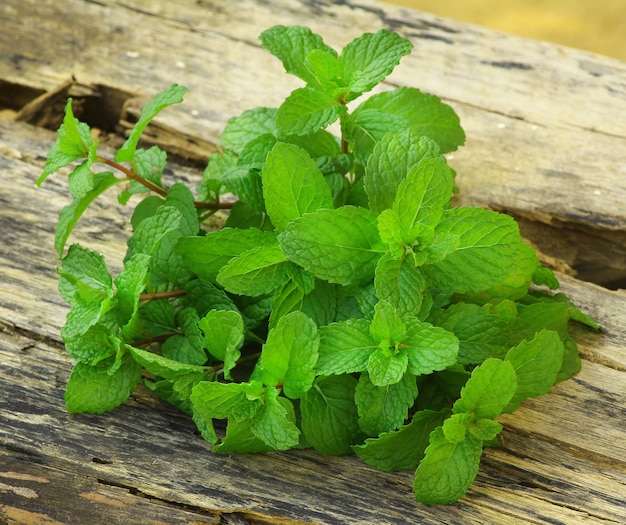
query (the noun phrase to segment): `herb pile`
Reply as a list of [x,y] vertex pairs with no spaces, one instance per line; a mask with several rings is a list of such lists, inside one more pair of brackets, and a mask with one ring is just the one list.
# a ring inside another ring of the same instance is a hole
[[[465,136],[454,110],[432,95],[407,86],[374,94],[358,105],[351,103],[380,83],[412,48],[410,41],[386,30],[356,38],[338,54],[307,28],[277,26],[261,33],[262,46],[281,60],[287,72],[305,81],[277,108],[259,107],[231,119],[222,133],[221,152],[212,155],[196,192],[177,182],[168,187],[162,182],[167,157],[159,147],[139,148],[140,136],[153,117],[166,107],[181,102],[187,88],[175,84],[149,101],[125,143],[112,159],[100,156],[88,125],[73,117],[71,99],[39,182],[70,163],[69,188],[74,200],[60,212],[55,245],[60,258],[59,291],[71,306],[62,333],[68,354],[76,360],[64,396],[69,412],[103,413],[123,403],[140,383],[193,417],[197,427],[216,452],[261,452],[309,447],[328,455],[354,454],[382,470],[415,469],[414,493],[421,503],[448,503],[461,498],[475,478],[484,446],[494,446],[502,426],[495,418],[515,410],[524,399],[545,394],[555,382],[570,378],[581,366],[575,343],[567,332],[570,318],[595,326],[564,295],[551,293],[559,283],[523,240],[513,218],[486,209],[452,206],[456,177],[443,155],[463,144]],[[66,241],[81,215],[100,194],[118,184],[120,203],[137,200],[123,271],[112,278],[100,253]],[[219,231],[204,231],[203,224],[217,209],[228,209],[228,217]],[[338,120],[341,138],[325,130]],[[225,433],[214,427],[215,420],[226,420]]]

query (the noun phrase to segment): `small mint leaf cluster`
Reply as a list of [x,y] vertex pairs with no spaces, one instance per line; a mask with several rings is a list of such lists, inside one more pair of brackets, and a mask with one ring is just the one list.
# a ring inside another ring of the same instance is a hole
[[[195,191],[178,182],[168,187],[162,181],[168,155],[157,147],[139,148],[142,131],[160,111],[181,101],[187,89],[175,84],[153,98],[113,160],[102,156],[88,126],[73,117],[71,100],[39,181],[72,163],[68,186],[73,201],[60,212],[55,244],[60,259],[59,291],[71,307],[61,332],[67,352],[76,361],[64,396],[69,412],[103,413],[125,402],[141,381],[155,394],[190,415],[215,452],[263,452],[308,447],[329,455],[356,454],[364,461],[385,471],[415,469],[414,496],[423,503],[449,503],[463,496],[476,476],[483,447],[496,445],[502,427],[496,417],[515,410],[525,399],[545,394],[555,382],[570,378],[581,366],[576,346],[567,329],[571,319],[599,328],[563,295],[552,292],[559,283],[523,240],[513,218],[485,209],[454,206],[455,175],[443,155],[463,144],[465,136],[454,110],[436,97],[408,87],[379,92],[357,104],[357,100],[385,79],[413,45],[389,30],[360,36],[338,53],[307,28],[275,26],[260,35],[263,46],[282,61],[286,71],[305,81],[279,107],[250,109],[226,123],[220,152],[212,155]],[[101,254],[76,244],[65,246],[81,215],[98,196],[116,185],[121,203],[136,202],[123,270],[113,278]],[[218,210],[229,210],[221,229],[204,229],[206,219]],[[337,123],[340,138],[327,130]]]

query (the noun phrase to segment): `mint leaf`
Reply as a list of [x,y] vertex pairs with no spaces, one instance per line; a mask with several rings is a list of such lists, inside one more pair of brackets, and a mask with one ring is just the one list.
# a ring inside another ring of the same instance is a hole
[[206,374],[206,368],[204,367],[191,365],[179,362],[138,348],[127,347],[134,360],[149,372],[156,376],[171,380],[176,379],[184,375],[192,373],[199,374]]
[[477,418],[483,418],[492,419],[499,415],[508,404],[516,391],[516,377],[515,370],[511,362],[490,358],[474,369],[471,376],[461,391],[461,397],[454,403],[453,410],[454,414],[465,413],[473,414]]
[[288,399],[278,397],[278,391],[274,388],[268,388],[265,393],[264,404],[258,413],[253,419],[250,427],[254,435],[260,439],[274,450],[287,450],[297,445],[299,441],[300,432],[295,423],[295,416],[293,406]]
[[121,181],[110,172],[104,172],[93,176],[93,188],[80,197],[75,197],[71,203],[63,208],[60,212],[56,230],[55,241],[55,248],[60,258],[62,256],[66,243],[74,227],[84,212],[95,199],[105,191]]
[[398,187],[409,171],[424,158],[435,158],[440,154],[440,149],[436,142],[422,134],[416,128],[410,128],[403,131],[392,131],[386,134],[375,144],[367,162],[364,180],[365,190],[368,195],[370,209],[379,212],[385,209],[391,208],[395,199]]
[[190,396],[193,412],[193,416],[204,438],[210,443],[215,445],[218,440],[211,420],[228,418],[230,422],[241,422],[246,421],[246,425],[249,429],[249,422],[261,409],[263,405],[264,389],[260,383],[252,381],[248,383],[224,383],[209,381],[204,381],[196,384],[193,388]]
[[374,282],[377,296],[382,300],[389,302],[395,309],[399,315],[417,316],[422,306],[424,291],[426,287],[426,281],[420,269],[415,267],[408,258],[395,259],[389,254],[385,254],[379,260],[376,267]]
[[288,281],[283,287],[277,290],[272,300],[272,309],[269,322],[269,328],[274,327],[280,318],[292,311],[301,311],[313,320],[317,326],[326,326],[334,320],[336,311],[336,294],[334,286],[324,281],[315,279],[313,290],[308,293],[304,293],[301,288],[292,280]]
[[146,286],[148,278],[150,256],[145,254],[137,253],[130,257],[124,264],[124,271],[115,278],[115,283],[117,290],[117,296],[120,318],[120,322],[123,326],[125,335],[132,335],[137,329],[137,316],[139,305],[139,297]]
[[458,237],[458,244],[455,250],[448,254],[442,261],[422,267],[424,272],[434,285],[460,293],[485,291],[505,282],[509,285],[501,290],[502,296],[515,295],[519,289],[527,289],[538,261],[534,250],[525,244],[519,232],[518,226],[511,217],[481,208],[452,208],[444,212],[442,220],[437,227],[437,232]]
[[[249,421],[244,421],[240,422],[233,419],[229,419],[226,429],[226,434],[220,444],[214,447],[213,451],[217,453],[264,453],[276,450],[256,436],[252,430]],[[194,419],[200,429],[199,418],[194,412]],[[214,443],[213,438],[209,433],[210,439],[204,438],[211,443]],[[216,435],[214,440],[217,441]]]
[[342,129],[358,161],[365,164],[375,144],[387,133],[413,128],[422,135],[429,137],[437,143],[442,154],[453,151],[465,141],[465,135],[460,125],[458,117],[452,108],[444,103],[437,97],[414,88],[403,87],[373,95],[360,105],[342,122]]
[[179,239],[175,248],[176,253],[181,256],[184,264],[190,271],[206,281],[214,282],[219,271],[233,258],[247,251],[257,247],[275,245],[276,239],[274,233],[264,232],[255,228],[243,229],[225,228],[219,231],[210,233],[201,237],[190,236]]
[[67,410],[73,413],[87,413],[100,414],[115,408],[127,400],[130,395],[135,389],[141,378],[141,366],[133,360],[130,354],[125,354],[122,358],[121,364],[115,372],[110,373],[111,359],[96,366],[92,366],[79,362],[74,365],[67,384],[65,399]]
[[394,471],[415,469],[423,457],[425,450],[429,443],[429,437],[432,431],[441,425],[446,417],[446,413],[427,410],[421,410],[413,415],[411,422],[395,431],[381,433],[377,438],[368,438],[363,445],[357,445],[352,447],[356,455],[367,464],[384,471]]
[[318,85],[316,76],[309,68],[306,59],[313,50],[320,50],[336,56],[336,52],[324,43],[320,36],[312,32],[309,28],[301,26],[287,26],[277,25],[261,33],[260,39],[264,48],[280,59],[287,73],[295,75],[311,85]]
[[378,233],[375,216],[366,209],[348,206],[332,210],[320,210],[305,215],[293,221],[278,236],[279,244],[288,259],[303,267],[321,279],[345,285],[360,284],[373,277],[376,264],[384,249]]
[[440,222],[444,209],[448,204],[452,196],[452,188],[453,184],[451,171],[443,157],[423,159],[409,171],[406,177],[400,184],[392,207],[398,215],[402,228],[407,232],[412,233],[411,237],[419,235],[420,230],[416,227],[424,225],[434,228]]
[[282,137],[293,135],[305,135],[325,128],[347,113],[347,108],[332,96],[320,90],[309,87],[303,87],[293,91],[281,105],[278,110],[276,118],[277,133]]
[[257,378],[267,386],[274,387],[281,385],[286,396],[292,399],[298,399],[310,388],[315,377],[315,366],[318,357],[319,339],[315,323],[302,312],[295,311],[281,317],[276,326],[271,329],[263,348],[257,367]]
[[384,341],[394,345],[398,343],[404,336],[406,332],[406,327],[402,321],[398,316],[395,309],[390,303],[381,300],[374,306],[374,315],[370,327],[370,332],[375,339],[381,342]]
[[288,279],[286,267],[288,261],[278,245],[273,246],[261,246],[247,251],[229,261],[218,273],[217,282],[227,290],[232,293],[243,295],[256,296],[270,293],[282,286]]
[[367,373],[361,373],[355,392],[355,399],[359,416],[359,426],[366,435],[374,436],[397,429],[407,419],[409,409],[413,405],[418,394],[415,377],[411,374],[405,374],[394,384],[378,385],[373,383]]
[[218,310],[211,310],[199,321],[198,325],[204,334],[204,341],[206,348],[210,354],[224,363],[223,367],[224,377],[227,379],[232,379],[230,372],[236,365],[241,354],[240,349],[244,342],[244,325],[243,320],[240,314],[234,311]]
[[121,341],[117,334],[119,328],[117,322],[117,314],[113,311],[98,317],[96,322],[90,326],[86,326],[76,331],[78,333],[72,338],[68,337],[66,333],[63,334],[63,338],[66,352],[73,358],[87,365],[94,366],[116,354],[119,350],[121,345]]
[[263,190],[267,212],[277,230],[282,230],[293,220],[309,212],[313,212],[321,208],[333,208],[333,200],[328,186],[322,174],[313,159],[302,149],[296,146],[284,143],[277,143],[270,152],[262,172]]
[[529,397],[535,398],[548,392],[555,382],[563,362],[564,347],[558,334],[554,331],[542,330],[530,341],[523,341],[508,351],[505,360],[511,362],[514,368],[517,381],[517,387],[512,398],[503,411],[512,412],[517,409],[523,400]]
[[116,162],[132,162],[134,157],[136,148],[142,133],[151,120],[162,110],[169,106],[182,102],[183,97],[189,90],[185,87],[177,84],[173,84],[168,88],[158,93],[145,105],[138,120],[131,131],[128,138],[123,145],[117,152],[115,158]]
[[410,53],[413,47],[411,42],[397,34],[383,29],[374,34],[366,33],[351,42],[345,46],[339,58],[339,62],[343,70],[343,81],[350,88],[351,94],[346,101],[353,100],[363,93],[369,91],[388,76],[398,64],[401,58]]
[[405,350],[408,356],[408,371],[417,376],[431,373],[435,371],[442,370],[456,363],[459,343],[455,335],[441,328],[433,326],[428,323],[422,322],[415,318],[405,318],[406,333],[402,340],[401,345]]
[[342,79],[341,63],[337,55],[334,51],[329,51],[321,49],[314,49],[306,56],[305,65],[315,80],[315,84],[321,88],[325,92],[334,95],[337,99],[343,93],[344,89],[338,89]]
[[430,443],[426,449],[425,454],[415,473],[413,489],[417,500],[426,504],[444,504],[454,502],[464,495],[475,478],[479,468],[480,458],[482,454],[482,441],[468,434],[463,441],[452,443],[445,438],[442,428],[437,428],[430,434]]
[[[240,116],[229,119],[221,135],[221,143],[224,148],[232,151],[238,154],[242,152],[246,145],[254,139],[262,135],[268,134],[272,135],[276,135],[276,115],[277,109],[273,108],[258,107],[254,109],[245,110]],[[214,161],[212,157],[206,169],[212,169],[211,165]]]
[[472,364],[478,364],[490,357],[503,358],[511,346],[510,341],[510,332],[513,324],[512,320],[498,316],[487,308],[475,304],[457,303],[444,310],[437,310],[431,316],[429,321],[455,334],[459,341],[458,362],[463,365]]
[[368,359],[367,369],[372,383],[377,386],[382,387],[399,383],[403,377],[407,369],[408,363],[408,355],[406,351],[386,346],[385,342],[383,348],[376,348],[370,355]]
[[38,186],[50,175],[74,161],[82,158],[91,157],[90,163],[94,161],[94,153],[96,144],[91,135],[91,131],[88,125],[79,121],[74,117],[72,107],[72,98],[67,100],[64,111],[64,120],[57,132],[57,139],[48,153],[43,172],[36,182]]
[[359,440],[361,433],[359,429],[357,409],[354,400],[355,391],[357,380],[347,375],[318,377],[311,388],[301,398],[302,428],[307,441],[314,449],[321,453],[331,455],[343,455],[351,453],[351,446]]
[[[162,179],[162,175],[167,163],[167,154],[156,145],[146,150],[144,149],[136,149],[133,164],[133,169],[138,175],[159,187],[163,188]],[[132,195],[149,192],[151,190],[144,185],[135,180],[129,180],[129,189],[122,192],[118,197],[118,201],[122,204],[126,204]]]
[[59,290],[64,300],[73,305],[78,302],[93,303],[99,303],[103,300],[113,296],[112,286],[113,282],[108,270],[103,256],[99,253],[75,243],[69,249],[62,261],[61,267],[58,271],[60,276],[59,283]]
[[152,255],[156,252],[160,243],[168,234],[180,227],[180,223],[182,219],[182,214],[176,208],[169,206],[161,206],[152,217],[144,219],[138,226],[129,241],[129,245],[132,249],[133,254],[142,253],[140,254]]
[[364,319],[348,319],[348,320],[324,326],[319,329],[320,342],[318,359],[316,367],[318,375],[335,375],[347,373],[360,372],[366,370],[369,357],[378,346],[377,341],[370,335],[370,322]]

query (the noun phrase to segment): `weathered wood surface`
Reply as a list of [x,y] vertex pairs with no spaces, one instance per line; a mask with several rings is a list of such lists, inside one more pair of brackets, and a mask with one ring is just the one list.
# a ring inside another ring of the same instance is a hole
[[[603,334],[575,331],[584,360],[581,374],[501,420],[505,426],[503,447],[486,451],[477,481],[459,504],[428,508],[412,500],[410,473],[381,473],[352,458],[327,458],[310,451],[238,456],[212,455],[187,418],[140,389],[125,406],[103,416],[67,415],[62,393],[72,363],[63,350],[58,332],[68,308],[57,295],[53,238],[57,213],[68,200],[63,177],[50,178],[40,190],[34,184],[55,134],[32,124],[51,123],[69,92],[85,99],[86,114],[95,115],[105,127],[124,129],[144,97],[176,81],[192,88],[184,104],[163,114],[151,137],[194,165],[214,148],[226,119],[248,107],[277,104],[298,82],[283,75],[280,64],[260,48],[256,35],[272,24],[307,24],[338,48],[361,33],[389,26],[417,44],[386,85],[412,85],[441,96],[459,112],[468,136],[467,145],[452,157],[465,203],[502,209],[517,215],[530,239],[559,267],[578,276],[619,285],[626,273],[626,64],[587,53],[507,36],[480,28],[366,1],[165,1],[131,0],[111,2],[6,0],[0,8],[0,106],[0,170],[0,523],[54,524],[59,523],[201,523],[224,524],[315,523],[614,524],[626,522],[626,294],[562,275],[563,290],[605,327]],[[73,239],[103,252],[114,269],[124,252],[128,209],[119,209],[113,195],[104,197],[80,224]],[[174,172],[194,184],[200,174],[180,165]]]

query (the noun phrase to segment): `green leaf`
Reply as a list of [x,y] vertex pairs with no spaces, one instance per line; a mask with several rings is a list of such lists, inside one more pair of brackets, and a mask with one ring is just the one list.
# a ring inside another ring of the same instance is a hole
[[132,247],[132,254],[139,254],[153,255],[157,250],[162,240],[171,232],[179,228],[183,217],[180,211],[171,206],[161,206],[152,217],[148,217],[140,223],[132,236],[129,240],[129,247]]
[[383,29],[374,34],[365,33],[348,44],[343,49],[339,59],[343,72],[343,81],[350,89],[352,93],[348,100],[352,100],[361,94],[370,90],[388,76],[398,64],[401,58],[410,53],[413,47],[410,41],[393,32]]
[[[138,175],[159,187],[163,188],[162,179],[162,175],[167,163],[167,154],[156,145],[148,149],[140,149],[136,150],[133,163],[133,169]],[[144,185],[135,180],[130,180],[128,190],[122,192],[118,197],[120,204],[126,204],[131,196],[135,194],[150,192],[151,190]]]
[[218,273],[217,282],[231,293],[242,295],[257,296],[270,293],[282,286],[288,279],[287,268],[287,259],[277,244],[272,246],[260,246],[247,251],[229,261]]
[[453,184],[451,171],[443,157],[424,158],[410,170],[405,179],[400,183],[393,206],[400,220],[402,228],[407,232],[416,232],[411,236],[419,234],[418,226],[424,225],[434,228],[440,222],[444,209],[448,204],[452,196],[452,188]]
[[401,350],[395,355],[388,355],[392,349],[382,349],[378,348],[370,354],[368,361],[367,370],[374,385],[382,387],[393,384],[397,384],[402,378],[407,370],[408,360],[408,356],[406,352]]
[[351,206],[346,206],[333,210],[320,210],[305,215],[291,222],[284,231],[278,235],[279,244],[288,259],[303,267],[319,278],[334,283],[346,285],[363,283],[373,277],[376,264],[384,249],[378,233],[375,216],[368,210]]
[[502,290],[502,296],[515,295],[520,288],[524,294],[531,281],[534,270],[539,264],[534,250],[523,241],[517,224],[511,217],[481,208],[452,208],[444,212],[442,220],[437,227],[437,232],[458,237],[458,244],[455,250],[448,254],[442,261],[423,267],[423,271],[435,286],[461,293],[485,291],[503,283],[507,283],[507,288]]
[[74,161],[82,158],[91,157],[90,163],[94,161],[94,154],[96,143],[92,138],[90,129],[88,125],[79,121],[74,117],[72,107],[72,100],[70,97],[66,103],[64,113],[64,120],[57,132],[57,138],[48,154],[42,175],[38,178],[36,182],[38,186],[50,175]]
[[420,133],[417,129],[410,128],[402,131],[392,131],[386,134],[375,144],[367,162],[364,178],[364,184],[369,200],[370,209],[378,212],[392,207],[399,186],[409,171],[423,159],[428,158],[438,158],[440,149],[436,142]]
[[367,464],[384,471],[410,470],[415,469],[424,456],[425,451],[428,445],[431,432],[442,424],[446,414],[429,410],[421,410],[415,414],[408,425],[401,426],[398,430],[382,433],[379,437],[366,439],[363,445],[352,446],[355,454]]
[[293,91],[281,105],[278,110],[276,118],[276,125],[279,136],[284,137],[291,135],[305,135],[325,128],[347,113],[346,107],[334,97],[320,90],[309,87],[303,87]]
[[335,287],[327,282],[315,279],[313,290],[308,293],[304,293],[301,288],[292,280],[289,281],[274,294],[272,301],[272,309],[269,324],[269,328],[274,327],[280,318],[292,311],[301,311],[313,320],[317,326],[324,326],[330,323],[334,320],[336,311],[336,296]]
[[313,50],[321,50],[336,56],[336,52],[324,43],[320,36],[312,32],[309,28],[301,26],[286,26],[278,25],[265,30],[259,37],[264,48],[281,60],[286,72],[297,76],[310,85],[318,85],[316,75],[308,68],[307,58]]
[[113,296],[112,286],[113,282],[103,256],[99,253],[77,244],[73,244],[69,249],[66,255],[63,259],[59,271],[59,290],[64,300],[73,305],[78,302],[93,303],[99,303],[105,299]]
[[444,369],[456,363],[459,343],[455,335],[439,327],[432,326],[428,323],[422,322],[415,318],[405,318],[406,334],[402,339],[401,346],[406,350],[408,357],[408,370],[416,376],[428,374]]
[[264,246],[268,247],[276,244],[276,236],[270,232],[265,232],[255,228],[242,229],[230,228],[225,228],[219,231],[210,233],[204,236],[192,236],[179,239],[175,248],[176,253],[182,257],[183,262],[190,271],[206,281],[214,282],[219,271],[232,259],[251,249]]
[[473,414],[476,418],[483,418],[492,419],[499,415],[508,404],[516,391],[516,377],[515,370],[511,362],[490,358],[474,369],[471,376],[461,391],[461,397],[454,403],[453,410],[454,414],[465,413]]
[[376,436],[384,432],[390,432],[401,426],[408,416],[408,411],[413,405],[418,394],[415,377],[411,374],[405,374],[394,384],[378,385],[373,383],[367,373],[361,373],[355,392],[355,399],[359,416],[359,426],[364,433],[371,436]]
[[513,323],[510,319],[500,317],[487,308],[474,304],[458,303],[452,305],[446,309],[439,309],[429,318],[430,322],[455,334],[459,341],[458,362],[463,365],[472,364],[478,364],[490,357],[503,358],[511,346],[510,341],[510,331]]
[[190,398],[193,405],[194,413],[198,413],[206,422],[215,419],[221,419],[232,418],[237,421],[251,420],[261,409],[263,404],[264,390],[261,384],[254,381],[247,383],[224,383],[209,381],[203,381],[194,386]]
[[454,414],[443,422],[442,429],[446,440],[452,443],[461,443],[466,437],[469,424],[475,421],[476,419],[473,414],[465,413],[461,413],[457,414]]
[[295,423],[295,418],[293,406],[288,399],[278,397],[278,391],[274,388],[267,388],[263,406],[253,419],[251,423],[251,429],[254,435],[260,439],[274,450],[287,450],[297,445],[299,441],[300,432]]
[[441,428],[437,428],[431,433],[429,446],[425,450],[425,455],[415,473],[413,489],[417,500],[426,504],[445,504],[454,502],[464,495],[474,480],[478,471],[482,452],[482,441],[469,434],[465,439],[457,443],[451,443],[445,437]]
[[319,351],[319,356],[316,366],[317,374],[322,375],[340,374],[358,372],[366,370],[369,357],[378,346],[378,342],[370,335],[370,322],[364,319],[348,319],[348,320],[324,326],[319,329],[320,342]]
[[315,377],[315,366],[318,357],[319,339],[315,323],[302,312],[294,311],[279,319],[275,327],[270,330],[257,365],[259,373],[256,377],[266,385],[272,387],[281,385],[285,395],[292,399],[297,399],[310,389]]
[[513,365],[517,380],[517,387],[511,400],[504,410],[506,412],[514,412],[524,399],[529,397],[534,398],[547,393],[555,382],[563,362],[564,347],[557,332],[542,329],[531,341],[524,341],[509,350],[505,359]]
[[207,363],[207,355],[204,344],[204,336],[199,327],[200,316],[196,308],[188,306],[178,311],[176,316],[183,335],[175,335],[167,339],[161,346],[161,352],[163,356],[184,363],[192,365],[202,366]]
[[467,425],[467,431],[476,438],[485,441],[489,441],[494,440],[499,433],[503,430],[503,425],[492,419],[479,419]]
[[100,414],[115,408],[127,400],[130,395],[135,389],[141,378],[141,366],[133,360],[129,354],[125,354],[122,358],[121,365],[115,372],[110,373],[109,368],[111,364],[111,359],[97,366],[91,366],[81,362],[76,363],[73,368],[68,381],[65,396],[67,410],[72,413],[87,413]]
[[316,211],[321,208],[333,208],[333,200],[328,186],[322,174],[316,164],[306,151],[296,146],[285,143],[277,143],[268,155],[262,174],[263,187],[266,209],[276,229],[283,230],[290,222],[306,213]]
[[199,316],[203,316],[212,310],[228,310],[239,311],[234,302],[224,291],[209,283],[198,279],[194,279],[185,284],[186,299],[189,306],[196,310]]
[[374,314],[370,328],[370,332],[376,341],[380,342],[385,341],[395,346],[404,336],[406,332],[406,327],[398,315],[392,304],[381,299],[374,307]]
[[149,372],[154,375],[160,377],[170,380],[176,379],[184,375],[192,373],[205,374],[207,369],[204,367],[191,365],[183,363],[137,348],[128,346],[128,349],[134,360]]
[[232,380],[230,372],[236,365],[240,355],[240,350],[244,341],[244,325],[243,320],[240,314],[234,311],[218,310],[210,310],[199,322],[199,327],[204,334],[204,339],[205,345],[210,354],[224,363],[224,377]]
[[348,375],[320,377],[315,380],[312,388],[305,393],[301,400],[302,428],[307,441],[318,452],[329,455],[343,455],[351,453],[351,445],[355,444],[361,436],[358,423],[358,414],[354,399],[357,380]]
[[79,335],[69,339],[64,333],[64,342],[66,352],[73,358],[87,365],[94,366],[117,353],[121,345],[121,339],[117,336],[118,328],[115,312],[111,312],[98,318],[96,323],[79,331]]
[[377,296],[382,300],[389,302],[400,316],[404,315],[415,316],[419,313],[423,303],[423,297],[426,286],[426,281],[420,269],[415,267],[408,258],[395,259],[389,254],[385,254],[378,261],[375,272],[375,287]]
[[117,152],[115,158],[116,162],[132,162],[135,154],[135,150],[141,135],[146,127],[155,116],[162,110],[169,106],[182,102],[183,97],[189,90],[185,87],[177,84],[173,84],[168,88],[158,93],[146,104],[142,110],[140,117],[131,131],[130,135],[123,145]]
[[137,313],[139,306],[139,296],[145,288],[147,280],[149,266],[150,256],[145,254],[136,253],[127,260],[124,265],[124,271],[118,275],[115,279],[120,316],[122,324],[129,323]]
[[112,172],[104,172],[94,175],[93,180],[93,188],[82,196],[74,198],[72,202],[61,210],[57,224],[55,239],[55,248],[59,256],[62,256],[66,242],[79,219],[92,202],[109,188],[121,181]]
[[344,89],[337,89],[342,82],[341,78],[342,74],[340,61],[336,53],[321,49],[314,49],[306,56],[305,64],[308,69],[315,80],[315,84],[325,92],[336,96],[343,93]]
[[[213,452],[220,453],[265,453],[276,450],[267,444],[255,435],[252,430],[249,421],[244,421],[240,422],[233,419],[229,419],[226,429],[226,434],[221,443],[213,448]],[[210,439],[204,438],[211,443],[217,442],[217,437],[210,436]]]
[[437,143],[442,154],[453,151],[464,142],[465,136],[458,117],[452,108],[444,103],[437,97],[414,88],[403,87],[390,91],[386,91],[372,96],[355,109],[342,123],[342,129],[346,138],[351,145],[357,159],[361,163],[365,164],[375,144],[387,133],[414,128],[419,134],[429,137]]
[[[276,117],[277,109],[273,108],[258,107],[253,109],[245,110],[240,116],[229,119],[221,135],[221,142],[223,147],[227,150],[231,150],[239,155],[248,143],[260,136],[268,134],[272,135],[276,135]],[[213,161],[213,157],[207,168],[208,170]]]

